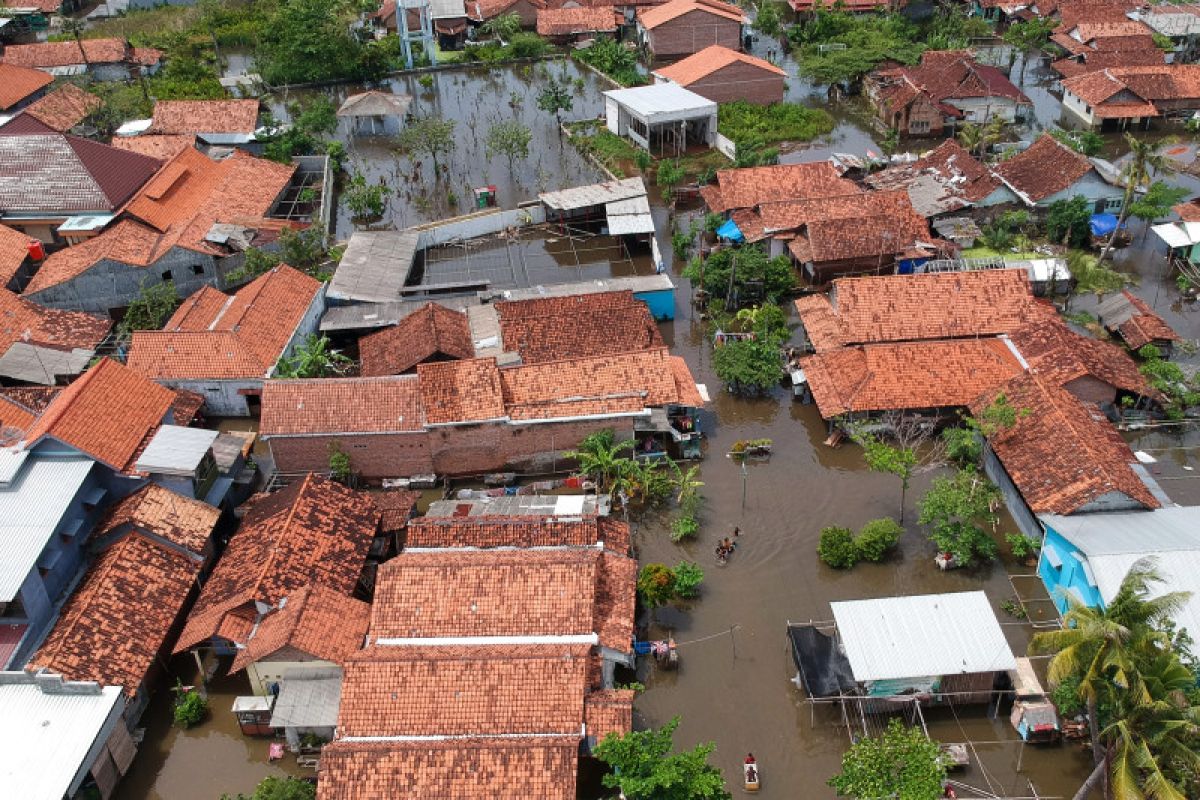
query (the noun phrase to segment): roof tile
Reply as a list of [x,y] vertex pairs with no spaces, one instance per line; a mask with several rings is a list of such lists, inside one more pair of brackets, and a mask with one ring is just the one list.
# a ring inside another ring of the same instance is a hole
[[258,126],[259,101],[255,99],[234,100],[161,100],[155,103],[151,125],[147,130],[148,134],[177,135],[182,134],[227,133],[253,134]]
[[424,418],[421,403],[421,390],[417,376],[396,376],[379,378],[341,378],[317,380],[268,381],[263,385],[261,433],[266,436],[301,435],[305,434],[414,432],[423,430]]
[[589,356],[631,352],[662,347],[663,342],[657,326],[645,303],[635,299],[631,290],[518,301],[500,301],[495,304],[505,351],[518,352],[524,364],[528,364]]
[[1033,145],[1012,158],[1002,162],[994,168],[994,173],[1012,188],[1036,203],[1072,186],[1094,168],[1086,157],[1063,145],[1048,134],[1043,134]]
[[785,71],[771,62],[719,45],[711,45],[673,64],[656,69],[654,73],[686,88],[696,82],[713,74],[726,67],[736,63],[745,64],[782,77],[786,75]]
[[402,375],[415,368],[417,364],[433,359],[468,359],[474,357],[475,350],[466,314],[430,302],[400,321],[397,325],[371,334],[360,339],[359,345],[363,376]]
[[283,606],[265,615],[242,644],[230,667],[230,672],[234,673],[287,647],[318,659],[341,664],[363,646],[371,613],[371,605],[319,584],[299,588],[282,600]]
[[64,84],[27,107],[24,111],[55,130],[64,132],[79,124],[92,112],[104,104],[101,98],[84,90],[73,84]]
[[45,72],[35,69],[8,63],[0,63],[0,111],[6,111],[20,103],[46,86],[53,82],[53,77]]
[[745,18],[744,12],[737,6],[715,0],[671,0],[647,9],[638,9],[638,21],[641,27],[647,30],[651,30],[670,21],[692,12],[699,12],[742,23]]
[[221,514],[220,510],[203,502],[177,494],[159,485],[150,483],[121,501],[110,509],[91,535],[93,540],[99,540],[128,526],[150,534],[199,556],[206,554],[213,531]]

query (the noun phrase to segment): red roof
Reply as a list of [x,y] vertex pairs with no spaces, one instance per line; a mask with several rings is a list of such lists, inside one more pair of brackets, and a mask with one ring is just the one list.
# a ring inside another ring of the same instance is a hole
[[149,483],[111,508],[93,532],[91,538],[102,542],[115,533],[123,533],[133,529],[199,556],[208,553],[213,531],[221,515],[220,510],[203,502],[178,494],[154,483]]
[[943,206],[953,197],[959,201],[958,208],[982,201],[1003,184],[989,168],[976,159],[953,139],[948,139],[923,155],[915,163],[898,165],[867,176],[866,183],[876,189],[906,188],[924,176],[935,176],[947,198],[943,202]]
[[719,45],[711,45],[675,63],[655,70],[655,74],[686,87],[732,64],[745,64],[782,77],[787,75],[784,70],[768,61]]
[[292,340],[321,286],[318,281],[286,265],[280,265],[228,296],[208,286],[188,297],[161,331],[136,331],[133,337],[128,360],[130,368],[155,379],[193,379],[264,378],[272,371]]
[[625,556],[589,548],[532,551],[438,550],[403,553],[380,567],[371,614],[370,640],[491,636],[535,636],[599,634],[601,646],[628,653],[633,635],[636,562]]
[[827,161],[798,164],[719,170],[716,175],[716,184],[703,187],[701,191],[711,211],[720,212],[742,208],[754,208],[763,203],[837,196],[861,191],[853,181],[842,178],[834,166]]
[[203,588],[177,644],[177,653],[219,634],[243,643],[255,621],[254,603],[273,605],[301,588],[318,583],[347,596],[353,595],[378,525],[379,512],[368,494],[357,492],[312,473],[284,489],[262,497],[248,507],[239,530]]
[[1082,377],[1096,378],[1120,390],[1137,395],[1154,395],[1153,391],[1131,357],[1120,346],[1075,333],[1054,315],[1044,315],[1040,321],[1033,322],[1012,332],[1010,338],[1032,370],[1051,382],[1064,386]]
[[194,135],[149,135],[144,134],[137,136],[131,136],[113,137],[110,143],[112,147],[138,153],[165,161],[174,158],[180,151],[195,147],[196,139]]
[[989,443],[1033,513],[1072,514],[1113,493],[1123,494],[1137,504],[1149,509],[1158,508],[1160,504],[1131,466],[1137,462],[1133,452],[1098,407],[1077,398],[1068,391],[1033,373],[1015,378],[974,403],[972,409],[977,414],[1001,392],[1018,412],[1014,425],[989,437]]
[[501,390],[500,375],[494,358],[481,358],[438,363],[424,363],[417,366],[420,382],[421,401],[428,423],[433,424],[499,419],[505,416],[504,397]]
[[1148,344],[1164,341],[1181,341],[1180,335],[1176,332],[1140,298],[1126,290],[1122,293],[1133,308],[1133,312],[1127,320],[1117,326],[1117,330],[1127,346],[1136,351]]
[[559,36],[583,33],[615,32],[617,26],[611,6],[599,6],[591,8],[586,7],[574,8],[547,8],[538,10],[536,27],[538,35],[547,36]]
[[371,605],[317,584],[298,589],[283,600],[283,606],[266,614],[243,643],[230,666],[230,673],[234,673],[287,647],[314,658],[341,664],[363,646],[371,613]]
[[0,111],[6,111],[42,89],[53,81],[53,77],[43,71],[7,63],[0,63]]
[[545,519],[538,517],[484,517],[474,516],[468,519],[419,517],[409,522],[405,543],[406,548],[485,548],[508,547],[520,548],[539,547],[592,547],[601,542],[608,551],[624,554],[629,552],[630,531],[627,523],[606,517],[586,517],[570,521],[559,518]]
[[371,334],[360,339],[359,346],[363,376],[399,375],[412,370],[419,363],[433,359],[468,359],[474,357],[475,350],[466,314],[429,302],[400,321],[397,325]]
[[996,68],[976,62],[967,51],[927,51],[923,54],[919,65],[899,67],[886,73],[902,78],[937,105],[949,100],[1002,97],[1020,104],[1030,104],[1030,100]]
[[74,681],[94,681],[100,684],[122,686],[127,696],[133,696],[144,683],[185,604],[201,569],[199,561],[138,533],[130,533],[103,551],[62,609],[55,626],[29,664],[30,669],[45,668]]
[[258,126],[259,101],[255,99],[234,100],[161,100],[155,103],[151,125],[147,134],[194,134],[217,133],[253,134]]
[[104,104],[101,98],[72,84],[64,84],[32,104],[23,111],[57,131],[67,131],[80,123],[92,112]]
[[263,436],[348,433],[386,433],[423,431],[424,425],[419,379],[415,376],[397,376],[382,378],[351,378],[268,381],[263,386],[260,432]]
[[133,57],[128,42],[118,38],[84,39],[79,43],[75,41],[43,42],[31,44],[10,44],[4,49],[3,58],[5,63],[41,69],[87,64],[110,64],[132,61]]
[[723,19],[742,23],[745,19],[744,13],[738,6],[714,0],[669,0],[669,1],[647,9],[639,9],[637,18],[641,27],[647,30],[651,30],[661,25],[693,12],[699,12],[712,15]]
[[[0,353],[6,352],[14,343],[23,342],[38,346],[64,350],[78,349],[94,350],[111,329],[112,323],[109,319],[82,312],[46,308],[23,298],[6,289],[0,288]],[[21,234],[17,234],[24,242],[27,247],[28,238]]]
[[504,350],[518,353],[525,364],[659,348],[664,345],[657,325],[646,304],[634,298],[631,290],[516,301],[495,302]]
[[115,361],[104,358],[56,396],[28,432],[27,440],[30,447],[42,438],[48,436],[71,446],[117,471],[128,469],[143,443],[159,428],[175,400],[175,393],[147,379]]
[[0,224],[0,287],[6,287],[15,276],[29,256],[29,246],[35,240],[26,234]]
[[1094,168],[1086,157],[1060,143],[1048,134],[1043,134],[1026,150],[1007,160],[1001,162],[994,167],[995,174],[1014,190],[1034,203],[1038,202],[1072,186]]

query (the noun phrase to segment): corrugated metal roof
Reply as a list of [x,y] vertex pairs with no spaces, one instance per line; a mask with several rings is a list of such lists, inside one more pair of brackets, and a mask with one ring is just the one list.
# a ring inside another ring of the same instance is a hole
[[25,800],[61,800],[78,788],[76,780],[91,765],[84,763],[96,739],[115,722],[123,707],[120,687],[96,687],[92,693],[81,693],[82,684],[69,684],[70,691],[47,692],[22,673],[0,673],[0,705],[4,710],[4,721],[0,728],[0,792],[3,796]]
[[341,669],[314,669],[310,670],[293,670],[285,674],[274,706],[270,723],[271,727],[335,727],[337,723],[342,682]]
[[610,235],[625,235],[643,233],[654,233],[655,229],[654,223],[647,197],[642,196],[634,198],[607,203],[605,207],[605,211]]
[[331,299],[382,303],[401,299],[401,292],[407,281],[418,246],[419,233],[403,231],[357,231],[352,234],[327,290],[327,297]]
[[564,211],[591,207],[628,199],[646,196],[646,189],[641,177],[634,177],[538,194],[538,199],[550,209]]
[[219,431],[170,425],[163,425],[155,434],[137,461],[135,467],[138,471],[169,474],[192,474],[219,435]]
[[716,114],[718,104],[696,93],[672,83],[661,83],[638,87],[606,91],[604,95],[625,107],[644,120],[655,123],[701,116],[709,113]]
[[839,634],[856,681],[871,681],[1011,670],[1017,663],[984,591],[966,592],[886,598],[830,603]]
[[28,459],[15,480],[0,491],[0,602],[10,602],[17,594],[21,585],[37,561],[73,499],[91,470],[94,461],[81,458],[55,459],[34,457]]

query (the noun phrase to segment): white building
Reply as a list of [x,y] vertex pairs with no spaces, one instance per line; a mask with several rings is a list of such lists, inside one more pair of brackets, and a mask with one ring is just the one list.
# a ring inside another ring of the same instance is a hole
[[711,147],[716,143],[718,104],[673,83],[663,83],[646,86],[604,92],[607,129],[613,133],[630,139],[640,146],[660,155],[681,155],[688,146],[703,145]]

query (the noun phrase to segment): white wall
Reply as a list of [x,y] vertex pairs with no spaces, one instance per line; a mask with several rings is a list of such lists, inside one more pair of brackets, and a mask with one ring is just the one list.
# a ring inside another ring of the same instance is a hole
[[1089,126],[1094,125],[1096,121],[1090,107],[1083,100],[1064,89],[1063,103],[1063,107]]

